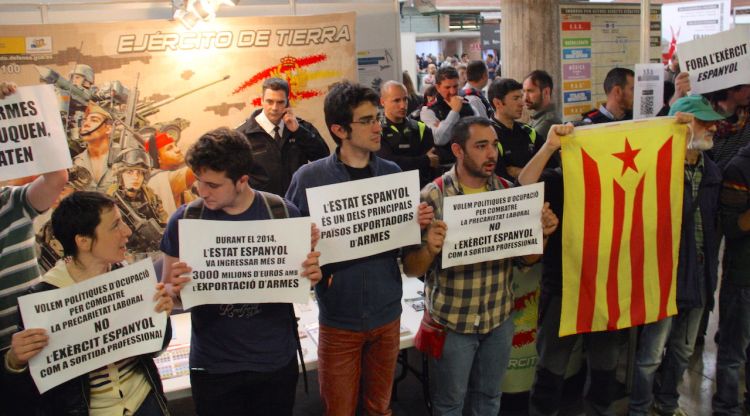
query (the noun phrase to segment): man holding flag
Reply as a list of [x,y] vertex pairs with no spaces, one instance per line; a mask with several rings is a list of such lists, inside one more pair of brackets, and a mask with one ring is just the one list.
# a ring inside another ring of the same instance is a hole
[[[611,403],[615,400],[618,387],[616,377],[619,338],[617,331],[600,331],[562,337],[558,335],[560,330],[563,283],[562,272],[562,232],[556,232],[551,235],[543,257],[543,265],[536,345],[539,356],[534,380],[529,398],[529,416],[556,415],[559,411],[563,391],[564,377],[570,357],[579,338],[583,336],[583,343],[588,355],[589,374],[588,387],[584,400],[585,408],[594,410],[596,414],[614,415]],[[560,220],[559,229],[562,229],[563,209],[563,180],[561,167],[545,170],[545,166],[560,149],[560,136],[571,134],[573,130],[573,125],[553,125],[545,142],[537,153],[522,170],[518,178],[519,184],[526,185],[541,181],[545,183],[545,198],[549,203],[552,210]]]
[[[562,217],[564,198],[566,215],[563,232],[553,234],[545,251],[537,339],[539,357],[534,383],[530,394],[529,413],[533,415],[554,415],[559,409],[566,367],[576,341],[581,335],[587,354],[590,378],[584,403],[588,411],[597,414],[613,414],[612,404],[618,393],[616,374],[619,329],[664,319],[676,313],[674,281],[679,258],[690,253],[679,253],[683,163],[685,159],[685,128],[669,120],[656,120],[641,124],[621,123],[595,128],[582,128],[573,135],[573,126],[553,126],[545,144],[519,175],[521,185],[545,181],[545,196],[558,217]],[[561,168],[544,171],[544,166],[561,146],[561,136],[567,136],[563,150],[563,166],[566,171],[565,187]],[[681,116],[679,122],[684,123],[691,119]],[[706,127],[699,138],[706,139]]]
[[[652,399],[655,413],[659,415],[673,415],[678,409],[679,394],[677,388],[688,365],[689,358],[692,354],[701,319],[706,305],[710,303],[716,287],[718,266],[718,250],[721,237],[718,226],[718,205],[721,180],[721,172],[715,163],[702,153],[712,147],[717,122],[725,118],[714,111],[708,101],[699,94],[679,98],[672,106],[669,115],[685,113],[693,116],[681,116],[686,122],[689,118],[692,135],[687,144],[684,179],[685,187],[682,212],[682,225],[676,289],[677,315],[644,325],[641,329],[635,361],[633,381],[629,407],[629,415],[648,415]],[[661,363],[659,382],[654,390],[654,374]],[[666,350],[662,360],[662,351]]]

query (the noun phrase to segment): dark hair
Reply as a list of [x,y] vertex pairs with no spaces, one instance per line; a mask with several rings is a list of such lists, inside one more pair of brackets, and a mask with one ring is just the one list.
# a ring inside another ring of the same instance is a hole
[[494,108],[494,99],[497,98],[502,102],[508,93],[518,90],[522,90],[523,88],[522,84],[515,80],[510,78],[496,78],[489,87],[488,92],[488,99]]
[[606,76],[603,85],[605,94],[609,94],[614,87],[618,86],[624,89],[627,84],[627,77],[634,77],[634,71],[626,68],[618,67],[609,71]]
[[434,85],[430,85],[425,89],[423,93],[423,97],[425,97],[425,102],[428,97],[436,97],[438,93],[436,88]]
[[488,127],[492,125],[489,119],[479,116],[470,116],[468,117],[464,117],[459,119],[451,130],[451,143],[457,143],[464,150],[466,143],[470,137],[470,126],[477,125]]
[[195,172],[199,172],[203,169],[210,169],[217,172],[224,172],[235,183],[244,175],[248,175],[252,172],[253,163],[252,148],[244,134],[236,130],[225,127],[220,127],[203,134],[187,151],[186,160],[187,165]]
[[525,79],[530,79],[534,85],[538,87],[540,91],[546,88],[550,88],[550,93],[553,89],[553,80],[551,76],[547,72],[543,70],[535,70],[529,73]]
[[78,248],[74,238],[79,235],[96,239],[95,230],[101,221],[101,214],[106,210],[115,208],[115,201],[104,193],[85,191],[77,191],[64,198],[53,212],[51,218],[51,222],[54,236],[62,245],[64,255],[74,257],[78,256]]
[[403,83],[406,89],[409,96],[413,96],[417,95],[417,93],[412,80],[408,72],[409,71],[403,71],[402,75]]
[[290,89],[289,85],[286,80],[281,79],[272,77],[265,80],[262,85],[262,96],[268,88],[274,91],[280,91],[278,90],[284,91],[287,102],[289,99]]
[[733,92],[738,91],[743,88],[749,84],[741,84],[735,86],[715,91],[703,94],[706,99],[714,106],[718,103],[727,100],[729,96],[729,91]]
[[348,132],[351,132],[351,124],[353,120],[353,113],[354,109],[364,102],[369,102],[378,108],[379,104],[379,99],[377,93],[370,88],[345,80],[331,85],[324,101],[324,108],[325,122],[334,141],[337,145],[341,145],[341,139],[337,137],[331,129],[334,124],[341,126]]
[[477,82],[481,80],[485,74],[489,74],[488,73],[487,67],[484,61],[479,60],[470,61],[467,65],[467,80],[473,82]]
[[435,78],[435,85],[439,85],[443,81],[447,79],[458,79],[459,77],[458,71],[454,67],[450,66],[442,67],[437,71]]

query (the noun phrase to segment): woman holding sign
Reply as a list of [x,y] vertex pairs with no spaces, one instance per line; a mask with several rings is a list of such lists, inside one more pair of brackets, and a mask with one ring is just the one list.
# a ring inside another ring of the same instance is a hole
[[[14,334],[10,350],[5,354],[2,372],[2,389],[9,390],[16,400],[11,404],[10,414],[140,415],[168,415],[165,397],[158,372],[150,354],[126,358],[68,381],[40,395],[27,368],[28,361],[41,352],[48,343],[49,336],[44,329],[26,329]],[[61,243],[66,257],[45,275],[30,291],[34,293],[70,286],[119,268],[126,255],[126,243],[131,232],[112,200],[103,194],[94,192],[77,192],[64,199],[52,215],[52,225],[55,236]],[[170,313],[174,303],[166,292],[162,283],[158,283],[153,298],[156,311]],[[167,346],[172,336],[168,318],[163,347]]]

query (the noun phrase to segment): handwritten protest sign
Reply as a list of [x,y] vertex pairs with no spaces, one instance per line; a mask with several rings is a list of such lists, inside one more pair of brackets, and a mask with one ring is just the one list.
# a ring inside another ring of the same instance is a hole
[[311,247],[310,227],[312,223],[308,217],[270,220],[234,221],[182,220],[178,223],[179,229],[180,258],[193,268],[191,280],[181,291],[183,307],[188,308],[204,304],[260,303],[278,302],[308,303],[310,287],[309,280],[301,276],[302,266]]
[[471,264],[517,256],[543,253],[543,240],[541,222],[541,214],[544,198],[544,189],[543,182],[527,186],[468,195],[445,197],[443,205],[443,219],[448,226],[442,252],[442,268]]
[[654,117],[663,106],[664,94],[664,70],[661,64],[658,63],[654,64],[635,64],[635,91],[633,111],[633,118],[638,119]]
[[748,75],[750,71],[750,28],[744,27],[737,28],[687,42],[677,44],[677,53],[684,70],[690,74],[691,92],[701,94],[748,83]]
[[18,301],[25,328],[44,328],[49,336],[49,344],[28,362],[32,377],[41,393],[78,376],[125,358],[160,350],[165,334],[167,314],[155,312],[153,297],[155,293],[156,275],[151,261],[144,260],[130,266],[116,270],[71,286],[20,297]]
[[40,174],[71,167],[72,162],[68,148],[66,135],[61,122],[57,98],[52,85],[42,85],[38,86],[19,87],[16,93],[0,100],[0,180],[5,180]]
[[359,258],[406,246],[420,243],[420,232],[417,216],[419,201],[419,186],[418,171],[414,170],[400,173],[306,189],[311,220],[321,229],[321,238],[316,249],[321,252],[320,265]]

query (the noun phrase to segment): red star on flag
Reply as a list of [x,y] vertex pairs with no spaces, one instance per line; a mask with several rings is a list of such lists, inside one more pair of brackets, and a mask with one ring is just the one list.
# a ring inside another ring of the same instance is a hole
[[632,149],[626,137],[625,147],[625,151],[611,154],[615,157],[623,161],[623,165],[621,175],[625,175],[624,174],[629,167],[636,172],[638,172],[638,170],[634,160],[637,155],[640,151],[640,149]]

